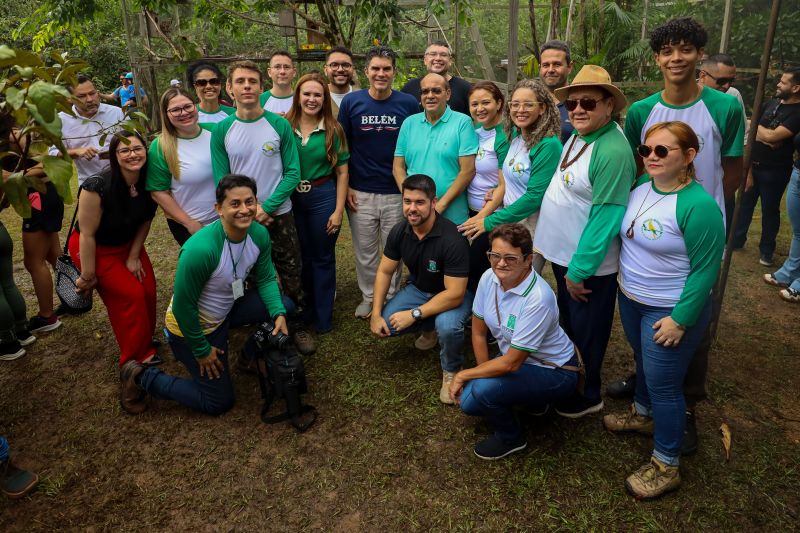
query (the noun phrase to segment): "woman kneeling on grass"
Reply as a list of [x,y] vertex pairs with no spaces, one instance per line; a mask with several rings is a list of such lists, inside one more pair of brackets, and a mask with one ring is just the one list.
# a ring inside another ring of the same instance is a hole
[[693,160],[699,150],[698,138],[689,126],[681,122],[666,122],[653,125],[645,134],[645,143],[637,148],[648,172],[640,178],[632,191],[620,232],[622,243],[619,268],[619,308],[622,325],[634,352],[638,378],[633,404],[628,412],[604,416],[603,423],[607,429],[614,432],[633,431],[647,434],[654,433],[654,448],[650,462],[625,479],[626,490],[639,499],[655,498],[680,486],[679,464],[685,423],[685,400],[682,387],[689,363],[705,332],[711,316],[711,291],[719,271],[725,237],[723,217],[715,201],[694,178]]
[[[559,314],[555,295],[550,287],[532,268],[533,255],[531,234],[524,225],[516,223],[501,225],[491,232],[489,239],[491,248],[488,254],[491,266],[481,278],[473,304],[472,340],[477,366],[457,373],[450,388],[451,396],[466,414],[485,417],[493,426],[495,433],[475,446],[474,453],[481,459],[494,460],[524,449],[527,445],[526,438],[511,409],[516,405],[542,409],[551,403],[570,397],[576,389],[578,374],[578,359],[573,344],[559,324]],[[486,333],[490,333],[497,339],[500,352],[490,359]]]

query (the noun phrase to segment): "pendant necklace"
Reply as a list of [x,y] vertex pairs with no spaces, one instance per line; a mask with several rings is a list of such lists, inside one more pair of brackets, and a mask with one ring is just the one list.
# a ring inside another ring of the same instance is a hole
[[643,200],[637,211],[637,213],[632,220],[625,234],[628,239],[634,239],[634,226],[638,218],[643,215],[663,199],[669,194],[676,191],[683,184],[679,182],[672,190],[667,193],[662,195],[659,199],[654,202],[643,211],[642,209],[646,200],[649,195],[649,193],[653,187],[652,180],[651,183],[651,187],[649,187]]
[[591,143],[585,143],[583,147],[579,151],[574,158],[570,159],[569,158],[575,143],[579,135],[573,135],[572,139],[563,159],[560,164],[560,169],[562,172],[565,170],[579,159],[587,149]]
[[130,197],[134,198],[138,196],[138,191],[136,188],[136,183],[134,183],[129,186],[129,191]]
[[509,162],[509,168],[513,169],[516,159],[526,147],[525,141],[524,140],[520,134],[520,136],[521,141],[520,143],[522,147],[523,148],[518,148],[514,155],[512,157]]

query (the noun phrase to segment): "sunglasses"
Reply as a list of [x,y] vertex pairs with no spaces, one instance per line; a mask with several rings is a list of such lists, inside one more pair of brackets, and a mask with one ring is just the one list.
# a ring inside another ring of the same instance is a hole
[[430,94],[434,94],[438,95],[443,93],[445,89],[439,88],[427,88],[421,90],[421,94],[424,95]]
[[735,77],[716,77],[710,74],[708,71],[702,70],[701,72],[705,73],[705,75],[709,77],[715,81],[719,86],[726,85],[730,85],[735,81]]
[[205,87],[208,85],[214,86],[218,86],[221,84],[221,80],[218,78],[213,78],[209,79],[199,79],[194,81],[194,85],[198,87]]
[[637,147],[637,152],[642,158],[646,158],[653,153],[659,158],[666,158],[670,151],[677,150],[681,147],[670,147],[663,145],[657,145],[653,147],[646,145],[642,144]]
[[526,255],[502,254],[490,251],[487,251],[486,254],[488,259],[491,264],[495,264],[499,263],[501,259],[510,267],[516,266],[517,264],[525,259]]
[[568,111],[574,111],[577,107],[579,103],[584,111],[592,111],[596,109],[597,103],[605,99],[605,98],[594,99],[586,97],[578,99],[566,99],[564,102],[565,106]]

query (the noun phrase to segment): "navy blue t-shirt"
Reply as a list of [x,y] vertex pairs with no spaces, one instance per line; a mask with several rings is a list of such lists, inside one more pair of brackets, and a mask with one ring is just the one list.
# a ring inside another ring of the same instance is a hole
[[400,194],[392,173],[392,166],[395,148],[401,125],[408,116],[418,113],[418,103],[412,96],[398,91],[392,91],[390,97],[384,100],[376,100],[370,96],[367,88],[347,94],[340,105],[338,119],[344,130],[347,140],[350,153],[349,166],[349,187],[362,192],[382,194]]
[[568,116],[568,112],[563,102],[558,103],[558,109],[560,114],[561,120],[561,139],[562,145],[566,143],[572,133],[574,129],[570,121]]

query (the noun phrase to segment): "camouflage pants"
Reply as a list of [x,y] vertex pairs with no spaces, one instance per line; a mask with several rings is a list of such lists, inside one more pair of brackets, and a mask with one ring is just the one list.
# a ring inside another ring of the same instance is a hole
[[303,290],[301,277],[302,267],[300,247],[294,219],[292,211],[281,215],[276,215],[268,228],[272,244],[272,258],[283,293],[293,300],[297,308],[297,314],[300,315],[305,303],[305,295]]

